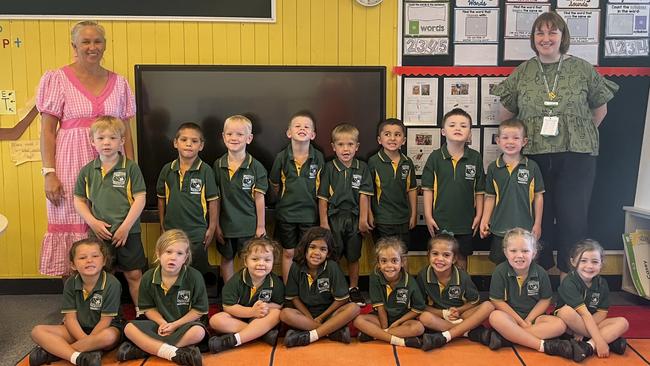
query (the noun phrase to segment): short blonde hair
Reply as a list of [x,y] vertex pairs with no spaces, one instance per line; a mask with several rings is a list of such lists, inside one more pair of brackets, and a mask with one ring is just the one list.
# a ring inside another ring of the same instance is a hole
[[187,243],[187,258],[185,264],[190,264],[192,260],[192,254],[190,246],[190,241],[187,235],[184,231],[177,229],[172,229],[164,232],[157,240],[155,249],[157,258],[156,261],[158,261],[162,253],[170,246],[174,244],[179,242],[183,242]]
[[117,134],[121,137],[125,137],[126,127],[124,123],[121,119],[111,116],[101,116],[96,119],[92,124],[90,128],[89,134],[91,139],[98,132],[105,131],[107,130]]
[[336,126],[335,126],[331,133],[332,142],[336,142],[337,140],[341,138],[341,135],[351,135],[353,139],[357,142],[359,142],[359,130],[354,126],[350,124],[346,123],[342,123]]
[[237,122],[241,123],[245,125],[249,134],[252,134],[252,123],[250,119],[245,116],[241,115],[235,115],[228,117],[224,122],[223,129],[225,130],[227,125],[231,123]]
[[94,21],[85,20],[87,21],[81,21],[74,25],[71,31],[71,39],[72,43],[76,43],[78,39],[79,34],[84,27],[94,27],[104,40],[106,40],[105,34],[105,30],[103,26]]
[[266,251],[272,253],[274,260],[279,257],[279,245],[274,241],[270,239],[263,237],[254,237],[247,241],[240,255],[243,261],[245,262],[248,256],[249,256],[253,253],[255,248],[262,248]]
[[518,237],[521,238],[528,243],[528,244],[535,252],[535,257],[540,250],[540,246],[537,240],[533,234],[529,231],[519,227],[515,228],[511,229],[506,232],[502,241],[502,247],[505,253],[506,249],[507,251],[508,246],[513,239]]

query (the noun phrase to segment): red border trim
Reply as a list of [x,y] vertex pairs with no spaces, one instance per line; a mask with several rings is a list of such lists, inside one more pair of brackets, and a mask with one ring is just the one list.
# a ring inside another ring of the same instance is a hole
[[[494,66],[478,67],[456,66],[397,66],[392,69],[394,74],[402,76],[473,76],[477,75],[488,76],[508,76],[516,67]],[[602,76],[639,76],[646,77],[650,76],[650,68],[646,67],[595,67]]]

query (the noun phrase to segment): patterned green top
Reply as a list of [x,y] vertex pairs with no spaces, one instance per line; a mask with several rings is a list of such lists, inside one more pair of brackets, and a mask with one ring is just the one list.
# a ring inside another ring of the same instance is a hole
[[[526,124],[529,142],[524,149],[524,154],[535,154],[565,152],[589,153],[598,156],[599,142],[598,128],[593,124],[591,110],[601,106],[609,101],[618,89],[618,85],[602,77],[590,63],[577,57],[566,55],[562,63],[556,90],[558,106],[549,107],[544,105],[544,101],[548,100],[545,84],[537,60],[533,58],[521,64],[500,84],[492,92],[501,97],[501,102],[506,109],[513,113]],[[557,136],[540,136],[543,118],[551,108],[551,115],[559,117],[559,132]],[[559,63],[542,64],[551,89]]]

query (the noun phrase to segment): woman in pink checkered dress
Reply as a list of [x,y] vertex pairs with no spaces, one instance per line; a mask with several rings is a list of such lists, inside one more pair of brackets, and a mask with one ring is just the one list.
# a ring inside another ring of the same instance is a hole
[[57,70],[46,72],[40,82],[37,98],[37,107],[42,116],[41,139],[41,149],[45,191],[47,199],[48,227],[42,245],[40,264],[40,273],[47,275],[68,275],[70,271],[68,253],[72,243],[88,236],[86,224],[76,212],[73,205],[73,196],[74,184],[80,169],[97,156],[90,143],[89,127],[98,116],[109,115],[122,119],[127,127],[125,153],[128,158],[133,158],[133,149],[128,120],[135,115],[135,101],[127,82],[124,78],[104,68],[100,64],[106,47],[105,30],[95,22],[85,21],[75,25],[71,32],[72,46],[76,56],[75,62]]

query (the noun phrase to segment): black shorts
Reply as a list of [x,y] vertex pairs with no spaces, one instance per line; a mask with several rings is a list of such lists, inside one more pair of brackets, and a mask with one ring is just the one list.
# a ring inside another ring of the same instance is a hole
[[288,223],[283,221],[277,220],[275,223],[274,238],[280,243],[284,249],[295,249],[299,242],[302,237],[308,229],[316,225],[315,223],[310,224],[306,223]]
[[119,271],[128,271],[146,268],[147,260],[144,253],[143,245],[141,239],[141,233],[132,233],[129,234],[125,243],[123,246],[117,247],[109,240],[104,242],[110,251],[112,258],[112,269]]
[[239,254],[246,244],[252,237],[244,237],[242,238],[224,238],[225,244],[220,244],[222,243],[217,242],[217,250],[225,259],[230,260],[234,259],[235,255],[239,255]]
[[492,234],[490,251],[489,258],[492,262],[498,265],[499,264],[507,260],[507,259],[504,253],[503,244],[503,236],[500,236]]
[[472,234],[460,234],[454,236],[457,241],[459,245],[459,253],[465,257],[472,256],[474,249],[474,238]]
[[373,238],[376,243],[379,239],[392,236],[397,237],[403,241],[407,248],[409,247],[410,237],[409,222],[401,224],[382,224],[376,223],[375,228],[373,232]]
[[361,256],[362,242],[362,237],[358,227],[358,216],[351,213],[344,213],[340,214],[336,214],[329,217],[329,221],[335,244],[336,254],[337,258],[345,257],[348,262],[358,262]]

